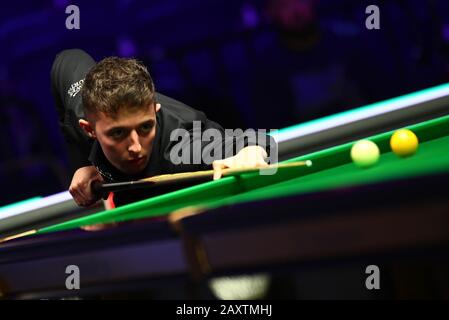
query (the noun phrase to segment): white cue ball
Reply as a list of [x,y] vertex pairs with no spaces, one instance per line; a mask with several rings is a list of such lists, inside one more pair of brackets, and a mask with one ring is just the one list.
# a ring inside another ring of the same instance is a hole
[[367,168],[372,166],[377,163],[379,159],[380,153],[378,146],[373,142],[369,140],[360,140],[353,145],[351,149],[351,158],[356,165],[362,168]]

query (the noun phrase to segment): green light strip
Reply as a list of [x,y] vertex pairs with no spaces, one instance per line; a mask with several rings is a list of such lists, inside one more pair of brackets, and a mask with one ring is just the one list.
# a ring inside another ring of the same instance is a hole
[[426,102],[449,95],[449,83],[447,83],[419,91],[364,106],[328,116],[313,120],[300,124],[281,129],[271,134],[275,138],[277,142],[281,142],[312,133],[317,132],[346,124],[370,117],[409,107],[416,104]]
[[0,217],[7,212],[13,211],[20,210],[20,208],[24,208],[35,202],[37,202],[42,198],[38,196],[36,197],[35,197],[24,200],[14,203],[0,207]]

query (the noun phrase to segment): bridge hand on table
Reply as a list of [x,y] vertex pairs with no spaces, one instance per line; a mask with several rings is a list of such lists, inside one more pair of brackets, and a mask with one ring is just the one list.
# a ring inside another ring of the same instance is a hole
[[251,168],[258,167],[264,167],[268,166],[265,160],[267,157],[267,153],[263,147],[257,146],[249,146],[242,149],[234,156],[221,160],[217,160],[212,163],[214,172],[213,179],[216,180],[221,179],[223,170],[228,168],[233,169]]

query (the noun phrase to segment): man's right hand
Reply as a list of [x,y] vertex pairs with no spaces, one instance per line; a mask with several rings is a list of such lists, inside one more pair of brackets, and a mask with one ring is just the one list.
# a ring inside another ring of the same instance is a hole
[[78,169],[74,174],[71,184],[69,188],[69,191],[77,205],[85,207],[91,206],[100,199],[99,197],[92,192],[91,188],[91,184],[96,181],[103,182],[103,178],[94,166],[87,166]]

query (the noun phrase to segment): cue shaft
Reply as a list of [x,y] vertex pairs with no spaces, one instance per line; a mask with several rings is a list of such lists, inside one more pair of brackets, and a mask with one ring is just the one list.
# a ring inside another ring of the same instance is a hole
[[[274,169],[286,168],[301,167],[305,167],[303,166],[309,167],[313,164],[312,163],[309,159],[308,161],[300,161],[282,164],[276,164],[263,167],[250,168],[250,169],[246,168],[236,169],[223,169],[222,175],[225,176],[232,176],[260,171],[268,171]],[[214,171],[212,169],[212,177]]]
[[[204,182],[205,179],[212,179],[214,174],[214,170],[203,170],[205,171],[188,172],[160,175],[135,181],[102,184],[101,182],[94,182],[92,185],[92,189],[94,193],[104,198],[106,197],[108,192],[117,192],[131,189],[134,187],[144,187],[154,185],[160,185],[188,181],[200,180]],[[310,167],[313,163],[309,160],[305,161],[299,161],[279,164],[275,164],[262,167],[246,168],[232,169],[230,168],[222,170],[222,177],[236,176],[249,173],[253,173],[259,171],[266,171],[274,169],[278,169],[298,167]]]
[[[296,167],[310,167],[313,163],[309,160],[305,161],[299,161],[287,163],[270,165],[263,167],[246,168],[230,169],[230,168],[222,170],[222,176],[234,176],[249,173],[253,173],[261,170],[262,171],[276,169]],[[190,172],[171,174],[168,174],[142,179],[138,181],[143,181],[152,182],[156,183],[164,181],[175,181],[181,178],[210,177],[212,178],[214,174],[214,170],[206,170],[202,171]]]
[[12,240],[23,237],[31,235],[36,233],[38,231],[36,230],[31,230],[24,232],[14,235],[6,237],[2,239],[0,239],[0,243],[1,243]]
[[[104,194],[105,192],[112,191],[125,190],[130,188],[130,186],[151,185],[155,185],[159,183],[168,183],[191,179],[208,177],[212,178],[215,170],[206,170],[204,171],[191,172],[183,173],[162,175],[135,181],[119,183],[103,184],[96,182],[92,184],[92,189],[98,194]],[[262,167],[234,169],[223,169],[222,176],[237,176],[243,174],[256,172],[260,170],[265,170],[285,168],[301,167],[305,166],[310,167],[313,163],[309,160],[305,161],[299,161],[287,163],[270,165],[268,166]],[[0,239],[0,243],[34,234],[38,231],[36,230],[31,230]],[[195,210],[200,211],[197,207]]]

